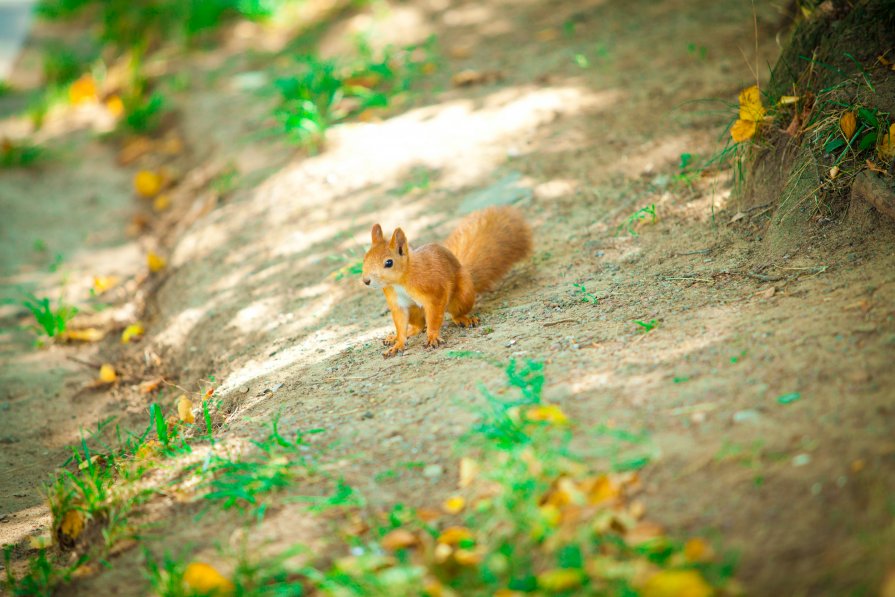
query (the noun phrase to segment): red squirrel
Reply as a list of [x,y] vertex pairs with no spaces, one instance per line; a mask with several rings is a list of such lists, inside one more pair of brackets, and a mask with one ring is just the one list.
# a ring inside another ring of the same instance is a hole
[[480,319],[470,315],[478,294],[492,289],[514,264],[531,254],[532,240],[531,229],[517,208],[504,206],[488,208],[471,213],[462,220],[443,245],[433,243],[412,249],[403,230],[398,227],[387,242],[379,223],[372,227],[372,246],[364,257],[362,277],[365,285],[383,291],[395,325],[395,334],[390,334],[384,342],[391,347],[382,355],[389,358],[404,350],[407,339],[427,329],[426,348],[436,348],[445,341],[439,335],[446,310],[457,325],[468,328],[478,325]]

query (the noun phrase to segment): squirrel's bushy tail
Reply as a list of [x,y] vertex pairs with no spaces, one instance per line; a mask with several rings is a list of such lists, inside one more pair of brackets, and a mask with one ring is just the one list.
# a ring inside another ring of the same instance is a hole
[[471,274],[476,293],[489,291],[504,276],[514,263],[525,258],[532,252],[532,235],[530,227],[520,212],[515,207],[501,206],[488,208],[474,212],[465,217],[447,239],[445,245]]

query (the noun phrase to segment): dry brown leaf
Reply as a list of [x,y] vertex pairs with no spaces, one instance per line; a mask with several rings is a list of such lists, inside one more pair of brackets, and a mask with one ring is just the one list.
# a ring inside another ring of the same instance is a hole
[[456,73],[451,77],[452,84],[457,87],[466,87],[500,81],[503,77],[502,73],[495,71],[479,71],[468,69]]
[[158,389],[163,382],[164,382],[164,378],[160,377],[155,379],[144,382],[140,384],[140,393],[145,394],[150,393]]
[[416,545],[419,541],[416,535],[405,529],[398,528],[388,533],[381,539],[380,544],[384,549],[391,551],[395,551],[399,549],[406,549]]
[[729,224],[730,224],[734,223],[746,217],[746,213],[744,212],[738,212],[730,219]]
[[153,142],[148,138],[143,136],[134,138],[126,143],[119,153],[117,158],[120,166],[128,165],[151,151],[154,147]]
[[880,158],[886,161],[891,161],[895,156],[895,122],[890,127],[888,133],[884,135],[881,141],[877,147],[877,152]]
[[839,122],[840,128],[847,142],[850,142],[855,132],[857,123],[855,114],[850,111],[843,114],[840,118]]
[[192,413],[193,403],[185,394],[178,397],[176,405],[179,420],[185,423],[191,424],[195,423],[195,415]]
[[755,296],[766,299],[770,298],[774,296],[776,292],[776,288],[773,286],[771,286],[766,289],[755,293]]
[[835,179],[838,175],[840,171],[840,167],[837,165],[832,167],[831,167],[829,171],[829,175],[830,179]]
[[451,58],[456,59],[464,59],[469,58],[472,54],[472,50],[467,46],[454,46],[448,50],[448,54]]
[[628,543],[635,546],[663,536],[664,532],[661,526],[647,521],[643,521],[638,524],[625,535]]

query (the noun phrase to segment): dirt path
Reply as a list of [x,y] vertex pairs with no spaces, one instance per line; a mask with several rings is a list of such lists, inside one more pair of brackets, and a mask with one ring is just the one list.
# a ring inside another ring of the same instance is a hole
[[[345,479],[373,504],[400,502],[424,506],[449,494],[455,478],[453,449],[482,400],[478,387],[500,388],[503,374],[484,360],[534,359],[546,362],[546,397],[560,405],[583,430],[609,427],[650,434],[653,453],[641,496],[653,518],[681,536],[700,534],[739,556],[738,577],[752,595],[874,594],[887,568],[895,563],[893,522],[895,373],[889,364],[895,343],[895,228],[886,222],[817,224],[799,244],[771,246],[762,239],[769,217],[759,209],[736,217],[729,171],[687,178],[680,167],[683,153],[704,159],[719,151],[718,137],[733,111],[705,98],[730,98],[753,81],[748,64],[773,62],[775,11],[759,2],[759,60],[755,60],[751,8],[740,2],[628,2],[623,10],[604,2],[510,3],[495,1],[437,7],[434,2],[402,5],[371,20],[374,32],[405,31],[396,24],[412,21],[419,41],[435,32],[447,59],[430,92],[407,111],[384,120],[336,127],[327,150],[314,158],[291,158],[287,146],[256,138],[271,106],[251,92],[233,90],[237,74],[258,68],[248,57],[219,62],[213,78],[177,98],[186,137],[208,163],[237,165],[241,182],[221,206],[170,236],[169,267],[149,303],[146,339],[139,348],[101,348],[105,358],[158,354],[156,369],[192,390],[213,375],[222,405],[225,440],[259,437],[275,415],[285,428],[326,428]],[[514,201],[536,227],[536,254],[478,306],[484,325],[474,330],[445,329],[446,349],[428,352],[415,339],[401,358],[383,360],[379,341],[391,328],[383,298],[332,272],[360,259],[372,224],[403,227],[413,244],[442,239],[469,207]],[[83,397],[75,391],[87,376],[59,369],[68,349],[24,353],[24,338],[6,336],[0,512],[16,516],[0,525],[1,542],[18,543],[48,520],[31,485],[58,462],[78,432],[114,412],[142,413],[149,401],[132,386]],[[222,515],[202,518],[172,503],[149,546],[190,545],[194,553],[211,554],[216,544],[232,543],[239,523]],[[117,557],[109,570],[71,585],[72,594],[138,594],[143,590],[127,583],[142,557],[134,549]],[[310,521],[284,501],[254,531],[272,546],[319,535]],[[123,190],[128,177],[106,160],[83,184]],[[451,89],[450,74],[468,68],[501,74],[498,82]],[[638,224],[636,236],[618,230],[635,211],[654,204],[657,221]],[[65,170],[49,172],[33,194],[53,199]],[[37,179],[0,179],[4,203],[19,205],[18,186]],[[346,17],[333,26],[335,31],[371,26],[368,17]],[[4,255],[28,246],[4,232]],[[18,254],[3,275],[17,277],[27,259]],[[34,221],[21,206],[21,231]],[[656,323],[647,333],[635,321]],[[106,211],[86,204],[85,215]]]

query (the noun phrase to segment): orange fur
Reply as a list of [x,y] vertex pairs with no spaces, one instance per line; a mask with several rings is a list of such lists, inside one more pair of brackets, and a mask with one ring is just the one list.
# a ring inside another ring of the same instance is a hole
[[509,270],[513,264],[529,256],[532,249],[532,236],[530,228],[519,211],[512,207],[491,207],[472,213],[464,218],[447,239],[445,245],[457,258],[470,273],[477,293],[489,292],[494,286]]
[[424,323],[427,334],[426,347],[436,347],[444,342],[439,334],[446,310],[455,323],[465,328],[478,325],[478,318],[470,316],[477,294],[491,289],[515,262],[525,258],[531,251],[531,230],[519,211],[510,207],[493,207],[468,215],[448,238],[445,246],[430,244],[415,249],[411,248],[402,229],[396,229],[388,242],[377,223],[372,230],[372,246],[364,257],[363,280],[370,287],[382,289],[392,315],[396,332],[385,340],[393,346],[383,355],[391,356],[403,350],[408,337],[421,333]]

